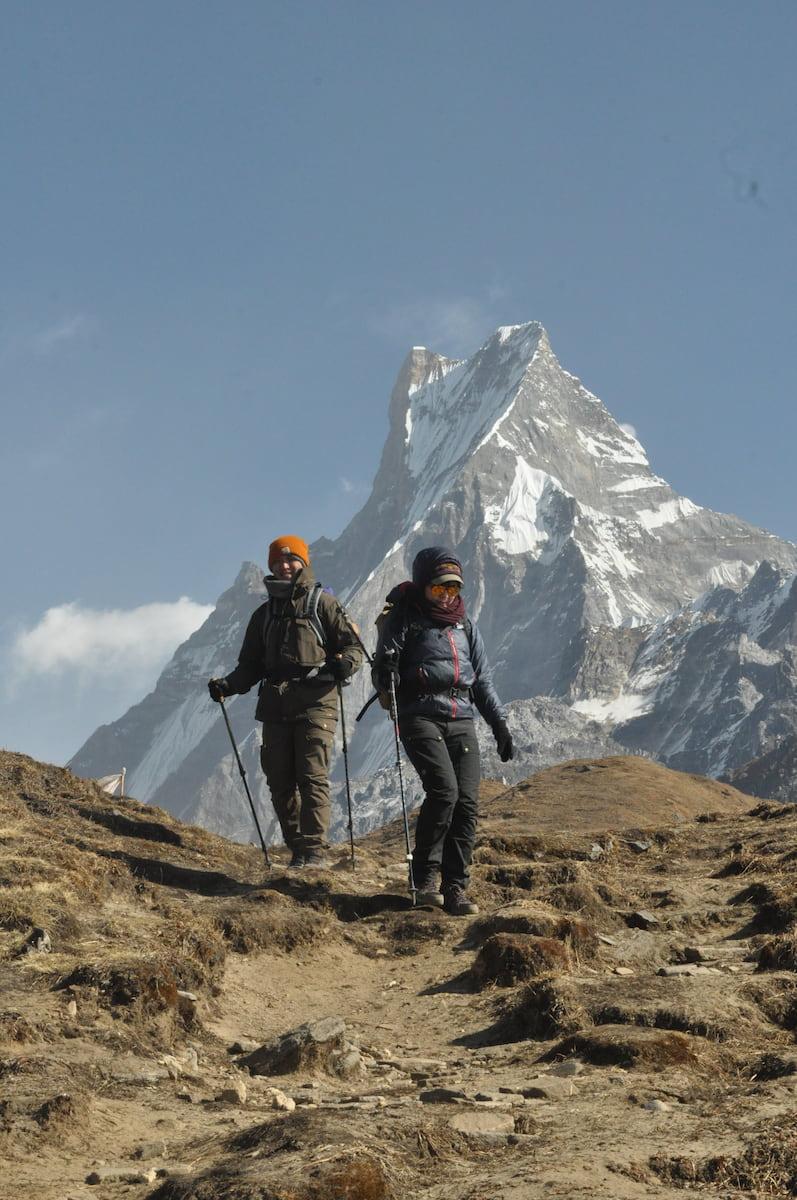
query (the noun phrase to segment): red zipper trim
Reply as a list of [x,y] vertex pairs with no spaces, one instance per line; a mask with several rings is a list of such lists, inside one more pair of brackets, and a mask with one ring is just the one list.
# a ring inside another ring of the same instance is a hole
[[[460,675],[459,659],[454,639],[453,632],[447,629],[447,635],[452,651],[454,667],[454,686],[457,685]],[[456,719],[457,707],[456,699],[453,695],[451,699],[452,707],[452,719]]]

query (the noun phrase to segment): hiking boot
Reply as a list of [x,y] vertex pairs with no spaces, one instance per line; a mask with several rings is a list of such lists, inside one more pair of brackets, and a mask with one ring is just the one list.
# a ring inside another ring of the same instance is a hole
[[307,852],[304,856],[304,865],[309,868],[328,868],[330,865],[330,861],[324,852],[318,848]]
[[428,876],[422,878],[416,885],[414,900],[415,905],[419,907],[434,907],[439,908],[443,907],[444,902],[444,898],[438,887],[435,876]]
[[302,869],[305,865],[306,861],[304,853],[296,850],[294,850],[290,861],[288,865],[288,869]]
[[448,915],[459,916],[468,916],[477,915],[479,911],[478,906],[467,898],[465,891],[459,885],[452,885],[444,888],[443,899],[443,906]]

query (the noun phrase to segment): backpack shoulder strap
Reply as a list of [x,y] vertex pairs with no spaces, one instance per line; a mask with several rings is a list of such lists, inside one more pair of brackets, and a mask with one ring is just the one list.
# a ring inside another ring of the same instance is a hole
[[264,616],[261,634],[261,638],[264,648],[266,643],[268,631],[273,619],[273,607],[271,598],[269,597],[264,604]]
[[319,600],[324,589],[322,583],[316,582],[313,588],[305,597],[303,616],[307,619],[317,638],[321,648],[326,649],[326,632],[320,618],[319,611]]

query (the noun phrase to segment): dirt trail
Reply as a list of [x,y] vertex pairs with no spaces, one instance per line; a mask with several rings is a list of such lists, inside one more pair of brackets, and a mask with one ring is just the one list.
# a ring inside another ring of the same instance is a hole
[[[796,812],[633,758],[564,766],[508,791],[487,783],[472,889],[483,912],[465,921],[406,908],[399,829],[381,830],[359,847],[355,874],[341,848],[330,871],[264,874],[260,856],[130,801],[112,802],[66,772],[0,753],[0,1140],[4,1161],[0,1196],[68,1200],[127,1196],[167,1200],[400,1200],[516,1200],[540,1197],[672,1197],[703,1188],[723,1196],[794,1195],[797,1175],[797,973]],[[284,1074],[250,1075],[241,1054],[302,1025],[334,1016],[345,1021],[346,1053]],[[287,1094],[290,1111],[273,1108],[273,1088]],[[599,825],[601,809],[627,820]],[[561,828],[566,803],[578,826]]]

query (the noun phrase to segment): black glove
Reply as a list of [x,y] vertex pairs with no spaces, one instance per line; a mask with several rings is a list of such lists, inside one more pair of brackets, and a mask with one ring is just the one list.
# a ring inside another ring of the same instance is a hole
[[214,702],[218,703],[225,697],[231,694],[227,682],[226,678],[213,678],[208,681],[208,690],[211,698]]
[[352,665],[351,661],[345,658],[333,658],[326,663],[325,670],[329,672],[335,681],[342,683],[346,681],[352,673]]
[[507,726],[503,721],[496,724],[493,730],[497,745],[498,754],[501,762],[506,762],[510,760],[514,757],[514,750],[512,736]]
[[375,674],[375,680],[376,686],[379,691],[389,692],[391,688],[391,681],[397,689],[400,682],[400,676],[397,663],[394,659],[386,659],[381,662],[376,669]]

